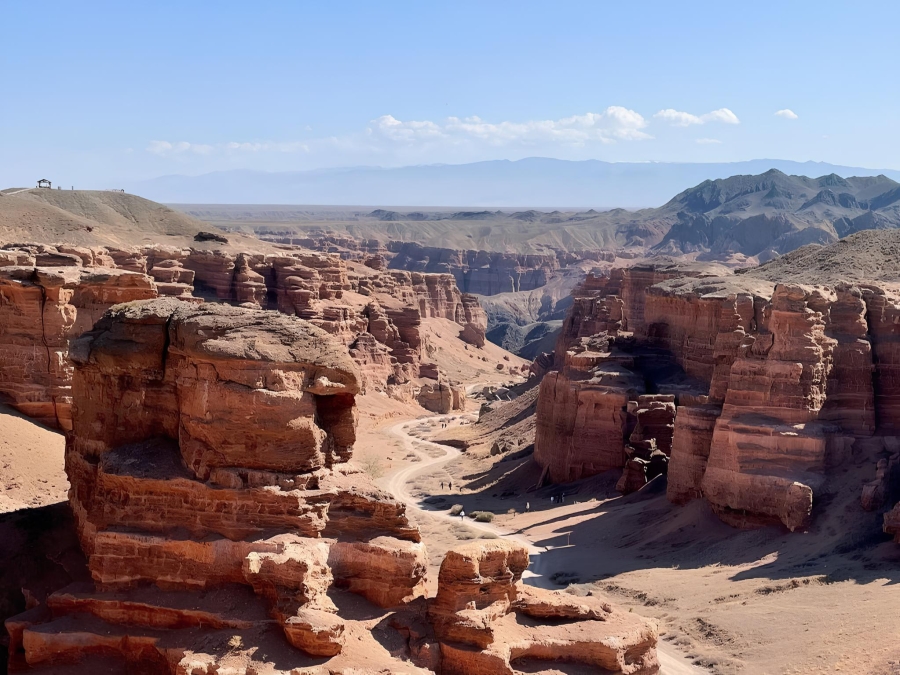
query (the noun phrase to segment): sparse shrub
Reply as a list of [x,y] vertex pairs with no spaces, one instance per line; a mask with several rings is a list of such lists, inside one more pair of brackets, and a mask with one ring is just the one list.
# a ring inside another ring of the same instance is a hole
[[482,522],[489,523],[493,521],[494,515],[492,512],[484,511],[477,511],[469,514],[469,517],[472,518],[477,522]]
[[360,466],[365,473],[369,475],[373,479],[378,479],[383,475],[384,469],[381,462],[378,458],[371,455],[368,455],[360,459]]
[[458,516],[462,511],[463,509],[463,505],[457,504],[451,507],[450,511],[450,515],[454,516]]

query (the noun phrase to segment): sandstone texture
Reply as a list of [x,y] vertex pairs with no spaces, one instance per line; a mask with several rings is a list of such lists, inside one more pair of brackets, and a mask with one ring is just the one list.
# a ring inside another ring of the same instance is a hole
[[22,412],[52,426],[70,430],[71,382],[72,370],[67,357],[69,342],[92,326],[111,305],[165,296],[198,303],[204,300],[274,310],[305,319],[333,335],[347,347],[360,369],[362,391],[381,391],[393,397],[422,403],[429,411],[446,412],[463,407],[463,388],[439,367],[420,372],[421,363],[434,361],[429,355],[430,346],[422,334],[423,322],[438,317],[458,324],[457,337],[476,348],[484,346],[487,317],[474,295],[461,293],[451,275],[386,270],[384,266],[346,262],[335,256],[291,249],[280,254],[154,246],[127,249],[34,244],[0,244],[0,396]]
[[614,608],[597,597],[576,597],[524,586],[520,578],[528,563],[528,551],[519,544],[500,540],[466,545],[448,552],[440,568],[438,594],[428,605],[428,615],[440,647],[442,673],[453,674],[514,675],[518,660],[561,661],[580,664],[623,675],[646,675],[659,672],[656,654],[657,631],[647,620]]
[[[850,458],[872,457],[874,480],[862,489],[861,505],[874,510],[893,503],[897,477],[890,441],[898,432],[897,400],[900,293],[897,257],[900,237],[894,232],[863,232],[825,248],[801,249],[758,268],[732,273],[698,263],[679,265],[666,260],[614,271],[607,277],[590,276],[573,292],[573,303],[558,340],[552,368],[544,377],[537,406],[535,458],[544,468],[546,481],[564,482],[612,469],[625,469],[620,486],[625,493],[636,489],[659,470],[668,471],[668,498],[677,503],[703,497],[724,521],[744,528],[779,522],[793,531],[808,526],[815,499],[835,469]],[[885,531],[896,532],[897,515],[886,515]],[[886,440],[875,448],[872,438]]]
[[[625,675],[657,673],[655,628],[648,621],[616,609],[598,598],[576,598],[521,586],[529,555],[521,545],[499,540],[478,542],[449,551],[441,567],[436,598],[425,600],[426,552],[404,506],[379,490],[350,462],[356,429],[355,399],[360,389],[360,371],[343,342],[307,321],[280,313],[169,297],[115,305],[88,331],[70,343],[69,355],[73,364],[71,429],[66,442],[66,471],[71,485],[69,500],[90,578],[61,588],[6,622],[13,668],[70,668],[160,673],[258,672],[261,658],[272,672],[352,672],[345,664],[362,662],[374,624],[365,618],[376,606],[393,610],[379,630],[393,630],[399,652],[411,660],[388,667],[392,672],[515,673],[518,660],[575,662]],[[345,612],[348,593],[367,603]]]
[[[153,280],[145,274],[125,270],[82,266],[82,259],[59,260],[62,254],[47,251],[44,246],[5,253],[12,265],[0,266],[0,395],[18,410],[48,425],[68,430],[71,426],[71,388],[72,368],[67,358],[69,341],[89,329],[112,304],[154,298],[159,294]],[[64,266],[34,267],[39,258],[41,262],[52,264],[69,263]]]
[[[355,397],[360,387],[358,368],[341,342],[308,322],[278,313],[167,298],[116,305],[69,348],[74,366],[72,424],[66,447],[66,470],[71,484],[70,503],[93,582],[52,594],[41,618],[12,618],[12,659],[32,665],[78,660],[94,652],[113,653],[130,662],[155,661],[159,672],[190,672],[184,656],[210,637],[197,628],[248,630],[248,636],[280,630],[284,642],[309,657],[331,657],[341,653],[349,627],[330,598],[331,587],[343,587],[384,608],[407,603],[424,594],[425,551],[403,505],[382,492],[349,463],[356,429]],[[235,612],[233,602],[245,603],[245,611]]]
[[410,242],[388,242],[388,248],[395,254],[390,263],[391,268],[422,272],[452,274],[460,288],[467,292],[482,295],[492,295],[508,292],[528,291],[545,285],[552,273],[561,267],[556,255],[540,255],[514,254],[473,250],[457,250],[424,246]]

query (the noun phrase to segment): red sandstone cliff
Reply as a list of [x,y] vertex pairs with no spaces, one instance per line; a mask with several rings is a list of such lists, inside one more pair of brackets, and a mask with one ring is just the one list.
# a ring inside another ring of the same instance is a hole
[[63,267],[35,267],[33,257],[15,260],[16,265],[0,266],[0,394],[20,411],[46,424],[71,429],[71,385],[72,369],[67,357],[69,341],[90,328],[112,304],[157,297],[157,287],[147,275],[118,269],[88,268],[73,264]]
[[[87,329],[113,304],[168,295],[200,303],[204,299],[278,310],[310,321],[345,343],[362,369],[362,388],[420,402],[440,413],[461,406],[462,388],[434,368],[420,373],[420,364],[429,360],[421,333],[421,321],[431,318],[447,319],[459,325],[459,338],[477,347],[484,344],[487,318],[474,296],[460,293],[452,276],[389,271],[382,267],[345,262],[334,256],[294,250],[275,255],[200,250],[155,246],[129,250],[35,245],[18,245],[0,250],[0,393],[21,411],[50,425],[69,429],[71,367],[66,357],[69,341]],[[447,390],[449,396],[433,394]]]
[[[355,436],[358,371],[343,346],[325,332],[305,322],[275,313],[165,299],[118,306],[71,345],[74,365],[72,430],[67,439],[66,470],[71,484],[70,501],[93,582],[52,594],[43,612],[11,620],[11,656],[32,665],[77,660],[97,650],[117,653],[128,662],[157,662],[156,672],[190,672],[190,652],[216,653],[203,645],[212,638],[202,628],[244,629],[245,639],[264,640],[266,632],[281,631],[287,643],[312,656],[333,656],[341,652],[348,623],[339,616],[327,590],[335,583],[386,607],[406,603],[424,593],[425,552],[403,506],[370,484],[366,476],[348,464]],[[209,593],[220,587],[245,604],[241,618],[224,619]]]
[[[449,552],[441,567],[436,598],[424,601],[426,553],[406,510],[349,463],[355,436],[359,372],[343,343],[310,323],[278,313],[166,298],[115,306],[70,346],[74,366],[72,425],[66,444],[66,471],[71,484],[69,500],[92,581],[69,585],[7,622],[12,667],[98,668],[98,656],[106,672],[189,673],[208,672],[349,672],[362,662],[380,671],[514,674],[513,661],[523,658],[580,663],[623,675],[651,675],[658,672],[655,626],[594,597],[577,598],[525,587],[519,582],[530,558],[522,545],[501,541],[474,543]],[[372,649],[372,606],[392,609],[377,628],[393,646],[390,653]],[[348,604],[346,592],[360,595],[373,605]]]
[[[556,370],[546,374],[538,403],[535,457],[551,481],[566,481],[631,463],[637,442],[649,442],[670,457],[668,495],[676,503],[702,496],[725,521],[744,527],[779,521],[792,530],[807,525],[816,494],[833,468],[847,459],[857,438],[897,433],[897,400],[898,291],[892,282],[842,281],[830,267],[831,283],[811,283],[799,272],[774,273],[764,268],[736,275],[711,274],[694,264],[684,270],[667,264],[615,271],[607,278],[589,277],[577,290],[557,345]],[[643,392],[671,395],[678,408],[663,427],[642,429],[636,414]],[[634,467],[629,466],[629,483],[634,486]],[[885,525],[890,532],[896,529],[890,516]],[[769,279],[782,278],[790,283],[775,283]]]

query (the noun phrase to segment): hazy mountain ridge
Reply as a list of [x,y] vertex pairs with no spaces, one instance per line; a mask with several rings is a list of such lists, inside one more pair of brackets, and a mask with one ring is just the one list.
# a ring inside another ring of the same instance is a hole
[[731,251],[767,259],[811,243],[826,244],[864,229],[891,229],[900,227],[900,184],[885,176],[843,178],[835,174],[813,178],[790,176],[774,169],[758,176],[735,176],[725,179],[705,182],[676,196],[657,211],[660,217],[665,213],[676,213],[676,221],[656,250],[672,254],[698,252],[726,253]]
[[900,181],[900,171],[884,171],[822,163],[764,159],[730,163],[613,163],[596,160],[572,161],[543,158],[528,158],[515,161],[499,160],[456,165],[429,165],[392,168],[368,167],[286,172],[265,172],[245,170],[220,171],[196,176],[172,175],[129,183],[127,190],[165,203],[370,205],[374,208],[385,205],[471,207],[516,207],[576,210],[617,207],[654,207],[664,204],[675,194],[710,179],[726,178],[735,175],[757,175],[774,168],[789,174],[875,176],[881,173]]
[[224,205],[179,205],[184,212],[234,231],[241,231],[284,243],[315,232],[333,232],[361,239],[408,242],[445,249],[548,254],[622,249],[676,255],[700,255],[723,260],[734,254],[766,260],[810,243],[825,244],[863,229],[889,229],[900,227],[900,184],[883,175],[844,178],[833,173],[814,178],[789,174],[772,169],[757,175],[737,175],[701,183],[679,193],[657,208],[630,211],[620,208],[608,210],[466,209],[401,209],[397,208]]

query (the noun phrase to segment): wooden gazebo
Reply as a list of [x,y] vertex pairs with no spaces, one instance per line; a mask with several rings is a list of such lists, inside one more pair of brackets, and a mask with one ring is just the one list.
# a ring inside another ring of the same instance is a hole
[[52,182],[47,179],[40,179],[37,183],[37,187],[40,188],[45,188],[50,189],[51,187],[51,183]]

